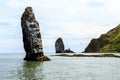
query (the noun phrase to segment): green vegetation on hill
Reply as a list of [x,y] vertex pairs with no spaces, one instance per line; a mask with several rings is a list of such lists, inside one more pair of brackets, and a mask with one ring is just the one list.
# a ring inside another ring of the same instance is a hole
[[109,31],[105,34],[102,34],[100,37],[96,39],[92,39],[88,46],[87,47],[84,52],[120,52],[120,25],[118,25],[118,26]]

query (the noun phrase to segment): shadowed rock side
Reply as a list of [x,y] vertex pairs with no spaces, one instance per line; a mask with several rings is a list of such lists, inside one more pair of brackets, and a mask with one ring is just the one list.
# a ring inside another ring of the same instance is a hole
[[88,46],[87,47],[84,52],[120,52],[120,25],[119,25],[113,29],[109,31],[105,34],[102,34],[99,38],[95,39],[92,39]]
[[55,43],[56,54],[57,53],[63,53],[64,51],[64,44],[62,38],[58,38]]
[[21,24],[22,28],[23,38],[24,48],[26,52],[26,56],[25,56],[24,60],[37,61],[43,61],[50,60],[48,57],[43,55],[43,48],[42,44],[41,35],[39,29],[39,24],[36,20],[32,9],[31,7],[27,7],[24,12],[21,18]]

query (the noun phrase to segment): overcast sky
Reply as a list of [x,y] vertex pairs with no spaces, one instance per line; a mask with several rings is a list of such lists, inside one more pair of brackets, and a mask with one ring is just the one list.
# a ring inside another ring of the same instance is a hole
[[27,6],[31,6],[32,7],[35,14],[36,19],[39,23],[40,25],[40,29],[42,37],[44,52],[47,53],[55,52],[55,49],[54,44],[57,38],[61,37],[63,39],[65,46],[65,48],[71,48],[72,51],[79,52],[84,51],[85,48],[88,44],[92,38],[98,38],[100,35],[105,33],[111,29],[117,26],[120,22],[120,1],[118,0],[1,0],[0,3],[0,49],[0,53],[24,53],[23,45],[22,40],[21,21],[21,16]]

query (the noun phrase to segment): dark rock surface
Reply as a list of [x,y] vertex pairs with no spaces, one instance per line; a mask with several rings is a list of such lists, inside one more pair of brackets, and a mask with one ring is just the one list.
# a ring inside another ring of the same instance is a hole
[[65,49],[64,44],[62,38],[58,38],[55,43],[56,54],[57,53],[74,53],[74,51],[73,51],[69,48],[70,49]]
[[74,53],[74,51],[73,51],[69,48],[70,49],[66,49],[63,53]]
[[64,51],[64,44],[62,38],[58,38],[55,43],[56,54],[57,53],[63,53]]
[[90,53],[95,52],[108,52],[106,53],[111,52],[120,52],[120,25],[118,25],[118,26],[112,29],[105,34],[102,34],[99,38],[93,39],[91,41],[87,47],[86,48],[84,52],[90,52],[88,53],[92,52]]
[[27,7],[24,12],[21,18],[21,22],[23,37],[24,48],[26,52],[26,56],[25,56],[24,60],[37,61],[42,61],[51,60],[46,56],[44,56],[43,52],[43,48],[42,43],[41,36],[39,28],[39,24],[36,20],[34,15],[32,7]]
[[88,46],[87,47],[84,52],[98,52],[100,48],[101,48],[105,45],[101,43],[103,43],[105,42],[101,39],[92,39]]

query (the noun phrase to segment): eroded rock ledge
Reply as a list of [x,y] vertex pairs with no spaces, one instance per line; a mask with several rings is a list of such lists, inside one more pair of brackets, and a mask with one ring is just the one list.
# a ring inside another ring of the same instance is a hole
[[24,50],[25,48],[26,55],[24,59],[24,60],[33,61],[46,61],[51,60],[46,56],[44,56],[43,52],[43,48],[42,43],[41,36],[39,28],[39,23],[36,21],[35,16],[33,12],[33,11],[32,7],[26,7],[26,8],[21,18],[21,24],[23,36]]

